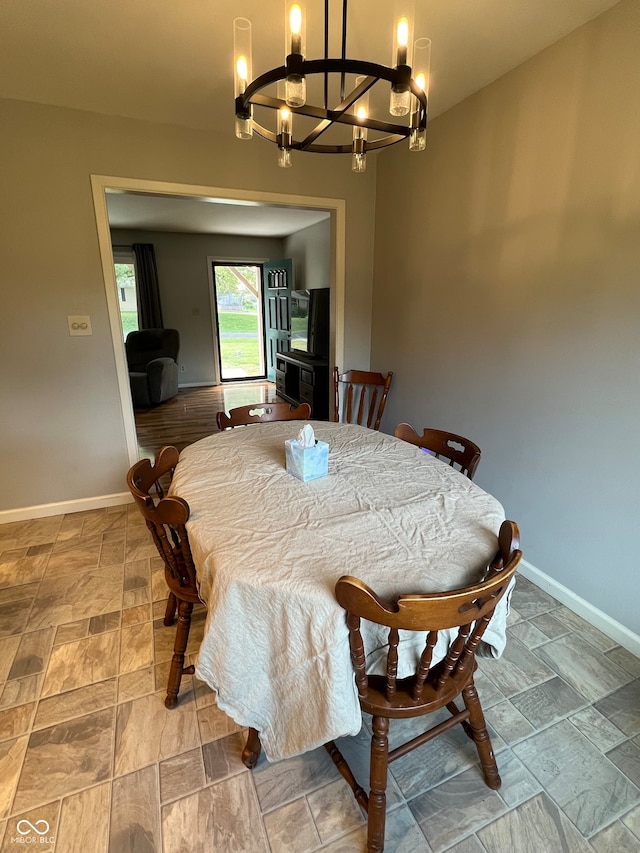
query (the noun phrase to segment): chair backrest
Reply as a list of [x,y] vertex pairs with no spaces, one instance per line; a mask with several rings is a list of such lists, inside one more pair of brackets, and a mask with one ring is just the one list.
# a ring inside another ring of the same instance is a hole
[[148,363],[157,358],[168,357],[177,362],[180,342],[179,332],[175,329],[144,329],[130,332],[126,337],[125,346],[129,370],[144,372]]
[[261,403],[237,407],[230,410],[229,415],[222,411],[218,412],[216,416],[217,425],[220,430],[257,423],[273,421],[298,420],[308,420],[311,416],[311,406],[307,403],[302,403],[296,407],[283,402]]
[[[438,707],[444,704],[464,686],[475,666],[475,652],[498,602],[505,592],[522,557],[519,547],[519,532],[516,522],[504,521],[498,539],[498,550],[488,569],[484,581],[471,586],[443,593],[400,595],[392,601],[383,601],[365,584],[355,577],[341,576],[335,587],[337,600],[346,611],[350,637],[351,656],[360,700],[369,708],[378,708],[383,716],[390,710],[397,716],[413,716],[418,703]],[[385,676],[367,674],[365,649],[360,629],[361,618],[389,627]],[[426,643],[413,676],[400,682],[397,678],[399,630],[426,633]],[[440,630],[454,628],[459,629],[443,661],[431,668],[432,658]]]
[[366,426],[378,430],[387,399],[393,375],[390,371],[385,378],[381,373],[367,371],[353,370],[340,374],[337,367],[334,367],[334,381],[335,405],[334,420],[338,422],[362,424],[366,416]]
[[166,496],[162,481],[170,478],[177,463],[179,454],[175,447],[165,446],[158,453],[154,464],[148,459],[144,459],[133,465],[127,475],[127,483],[136,504],[144,519],[167,570],[167,581],[170,587],[174,587],[178,593],[182,589],[197,591],[196,582],[196,574],[185,525],[189,517],[190,510],[186,500],[176,496]]
[[440,430],[424,428],[421,437],[409,423],[401,423],[395,428],[394,435],[398,438],[428,450],[438,458],[447,460],[452,468],[458,466],[460,471],[472,480],[480,461],[481,455],[480,447],[468,439],[459,435]]

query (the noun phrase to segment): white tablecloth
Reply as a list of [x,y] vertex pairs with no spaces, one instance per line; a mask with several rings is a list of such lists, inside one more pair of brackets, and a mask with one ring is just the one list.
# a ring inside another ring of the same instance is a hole
[[[444,591],[479,580],[497,548],[496,535],[505,513],[499,502],[452,468],[404,441],[357,426],[312,421],[317,437],[330,443],[328,476],[305,483],[286,473],[284,439],[296,437],[303,422],[277,422],[249,426],[215,434],[183,449],[170,491],[186,499],[191,509],[188,531],[203,600],[208,604],[207,625],[195,673],[217,691],[219,706],[241,725],[258,729],[266,756],[272,761],[298,754],[344,735],[357,734],[362,724],[351,664],[345,615],[333,596],[335,582],[343,574],[353,574],[369,584],[379,595]],[[496,656],[504,650],[507,596],[503,598],[484,637]],[[402,641],[399,677],[407,674],[415,656]]]

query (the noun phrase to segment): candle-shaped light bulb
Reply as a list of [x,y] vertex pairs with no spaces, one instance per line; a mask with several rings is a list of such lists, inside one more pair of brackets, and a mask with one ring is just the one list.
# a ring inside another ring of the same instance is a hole
[[278,132],[282,134],[291,134],[292,130],[291,112],[285,108],[281,108],[279,111],[279,123]]
[[394,31],[393,48],[393,61],[399,72],[398,76],[392,84],[389,109],[392,116],[403,116],[409,113],[411,106],[410,92],[408,84],[410,76],[410,67],[409,44],[412,44],[411,37],[411,27],[409,18],[404,15],[397,19]]
[[277,124],[279,153],[278,160],[278,165],[283,168],[287,168],[292,165],[291,158],[292,129],[293,117],[289,109],[283,107],[278,111]]
[[285,100],[289,107],[297,108],[306,105],[306,81],[303,71],[303,67],[305,47],[305,0],[290,5],[290,0],[285,0],[285,12],[287,24],[285,28],[285,50],[287,73],[285,84]]
[[236,67],[239,84],[241,88],[241,93],[243,93],[246,88],[248,80],[248,64],[245,56],[240,56],[237,60]]
[[289,18],[291,37],[291,53],[296,54],[302,54],[302,12],[301,8],[297,3],[291,6]]
[[[353,125],[352,162],[352,170],[356,172],[364,172],[366,169],[366,149],[367,129],[363,124]],[[354,106],[355,115],[360,122],[364,122],[368,114],[368,96],[366,93],[361,100]],[[359,84],[364,78],[357,78],[356,84]]]
[[[353,126],[353,139],[367,139],[367,128],[362,125],[369,114],[369,93],[367,89],[355,102],[353,108],[353,113],[360,123]],[[360,87],[367,78],[364,76],[358,76],[355,81],[356,87]]]
[[397,65],[403,65],[407,64],[407,49],[409,33],[409,24],[407,18],[404,17],[399,19],[397,26]]
[[[236,63],[236,90],[239,95],[243,94],[246,89],[248,82],[248,63],[245,56],[239,56]],[[236,116],[235,123],[235,129],[236,137],[240,139],[246,139],[251,138],[253,132],[250,114],[242,116]]]

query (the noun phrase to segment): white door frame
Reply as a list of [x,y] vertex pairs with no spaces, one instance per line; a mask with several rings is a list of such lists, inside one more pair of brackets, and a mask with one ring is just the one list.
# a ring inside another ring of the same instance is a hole
[[91,184],[104,282],[127,449],[131,465],[138,461],[138,447],[119,307],[106,199],[106,191],[133,192],[179,197],[204,197],[213,201],[218,199],[228,202],[255,202],[265,204],[327,210],[331,216],[333,254],[331,265],[331,340],[332,364],[343,364],[344,357],[346,203],[344,199],[337,199],[194,185],[99,175],[91,175]]

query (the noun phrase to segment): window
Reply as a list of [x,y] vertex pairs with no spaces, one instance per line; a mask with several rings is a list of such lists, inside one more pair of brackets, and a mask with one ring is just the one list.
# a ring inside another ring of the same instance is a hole
[[129,332],[138,330],[139,326],[137,300],[134,257],[132,250],[120,249],[114,251],[114,265],[117,285],[119,293],[119,304],[123,333],[125,340]]

